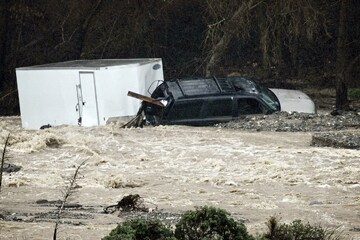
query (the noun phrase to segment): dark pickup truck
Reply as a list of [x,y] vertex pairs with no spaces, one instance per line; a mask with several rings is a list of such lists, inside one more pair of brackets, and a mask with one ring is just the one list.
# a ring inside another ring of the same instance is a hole
[[145,123],[154,125],[165,124],[170,124],[193,125],[197,126],[210,125],[233,120],[242,115],[257,114],[270,114],[281,109],[280,102],[274,93],[270,90],[257,84],[252,80],[242,77],[232,77],[220,78],[213,77],[209,78],[203,78],[172,80],[163,82],[155,89],[150,98],[161,104],[155,104],[148,101],[143,101],[139,112],[144,112],[145,118]]

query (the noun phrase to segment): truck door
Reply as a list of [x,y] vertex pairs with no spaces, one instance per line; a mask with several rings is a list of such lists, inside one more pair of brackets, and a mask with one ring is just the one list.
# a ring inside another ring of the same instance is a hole
[[99,117],[98,104],[97,97],[96,84],[94,72],[79,72],[79,85],[77,85],[77,94],[78,100],[77,111],[79,111],[79,125],[84,126],[92,126],[100,124]]

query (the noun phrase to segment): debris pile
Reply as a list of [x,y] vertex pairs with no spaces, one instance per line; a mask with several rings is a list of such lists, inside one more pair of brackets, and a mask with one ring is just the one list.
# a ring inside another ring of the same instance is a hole
[[317,133],[312,136],[312,140],[311,144],[312,146],[323,147],[346,148],[351,149],[360,149],[360,136],[359,132],[358,134],[347,132],[334,132],[330,133]]
[[[244,116],[238,120],[226,123],[217,124],[218,127],[263,131],[292,132],[315,132],[312,137],[311,145],[321,147],[349,148],[350,149],[360,149],[360,114],[356,112],[346,112],[339,114],[316,114],[279,112],[270,115]],[[350,132],[346,130],[354,130]]]
[[355,112],[345,112],[342,114],[334,116],[330,114],[314,114],[291,112],[293,113],[283,112],[279,112],[269,115],[252,115],[244,116],[236,120],[231,122],[218,124],[217,126],[220,127],[261,131],[295,132],[320,132],[338,130],[343,130],[351,128],[356,129],[360,129],[360,114]]
[[158,219],[163,222],[167,224],[176,224],[181,218],[181,214],[177,213],[173,213],[160,210],[155,205],[155,208],[149,208],[145,206],[144,199],[137,194],[131,194],[126,196],[125,196],[115,205],[111,205],[104,208],[104,213],[110,214],[116,211],[120,211],[119,217],[128,218],[133,218],[142,217],[148,219]]
[[112,213],[116,211],[116,210],[125,212],[136,211],[145,211],[147,212],[148,210],[149,209],[144,206],[144,201],[142,197],[141,197],[137,194],[132,194],[125,196],[115,205],[111,205],[104,208],[104,212],[107,213]]
[[3,169],[3,172],[12,173],[12,172],[16,172],[20,171],[21,167],[14,164],[6,163],[4,163],[3,167],[2,171]]

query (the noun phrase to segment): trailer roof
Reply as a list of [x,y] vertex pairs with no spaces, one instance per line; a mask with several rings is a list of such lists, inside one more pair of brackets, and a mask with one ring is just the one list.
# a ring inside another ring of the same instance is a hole
[[16,68],[22,70],[43,69],[79,69],[77,68],[86,69],[98,69],[103,68],[120,66],[129,65],[141,65],[161,60],[160,58],[141,58],[136,59],[106,59],[84,60],[78,60],[62,62],[51,63],[47,64],[31,66],[18,68]]

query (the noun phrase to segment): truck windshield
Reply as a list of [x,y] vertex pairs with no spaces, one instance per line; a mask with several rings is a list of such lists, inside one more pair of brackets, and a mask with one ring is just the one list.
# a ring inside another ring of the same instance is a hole
[[259,94],[262,98],[269,106],[272,110],[277,111],[281,110],[280,109],[280,105],[279,101],[276,96],[272,91],[265,87],[261,86],[258,85]]

